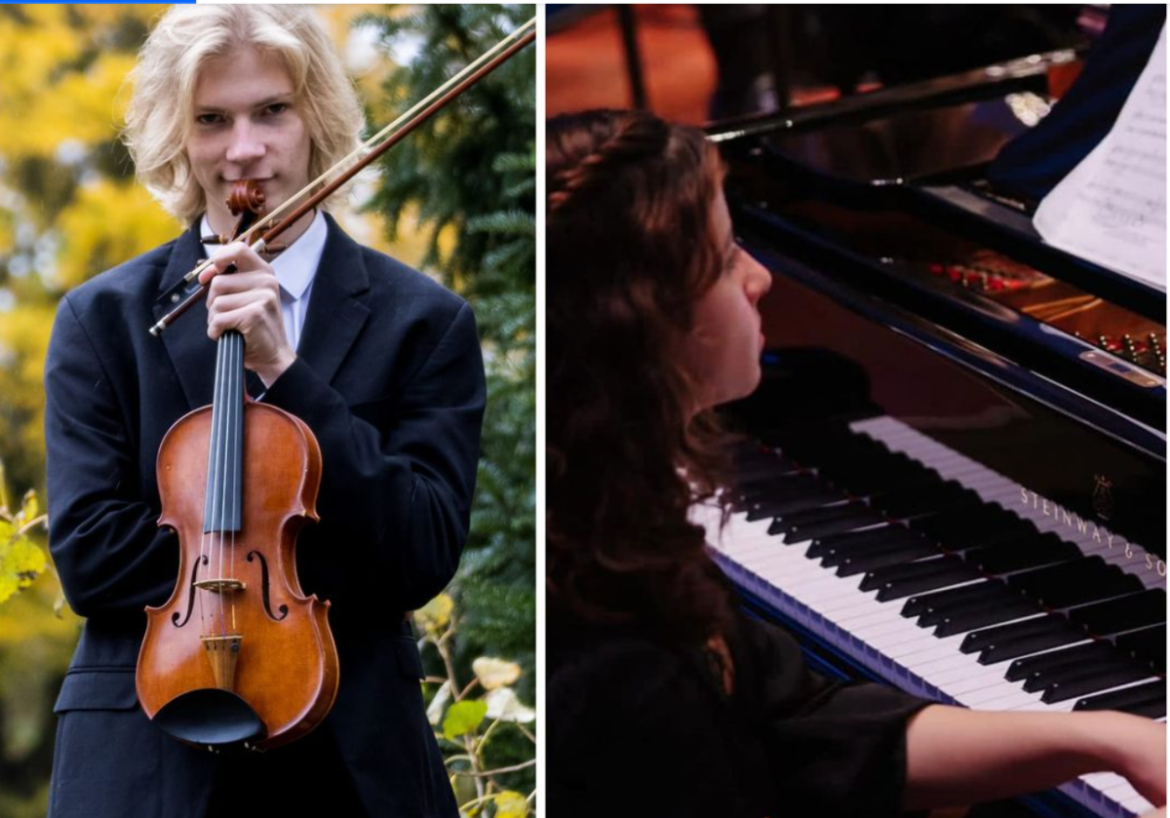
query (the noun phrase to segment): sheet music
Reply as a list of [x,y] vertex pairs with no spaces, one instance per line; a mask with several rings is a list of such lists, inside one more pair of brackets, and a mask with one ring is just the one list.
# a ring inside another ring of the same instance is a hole
[[1165,48],[1166,32],[1164,27],[1150,59],[1126,101],[1112,130],[1094,149],[1041,203],[1034,217],[1035,228],[1048,243],[1165,290],[1166,286],[1166,55]]

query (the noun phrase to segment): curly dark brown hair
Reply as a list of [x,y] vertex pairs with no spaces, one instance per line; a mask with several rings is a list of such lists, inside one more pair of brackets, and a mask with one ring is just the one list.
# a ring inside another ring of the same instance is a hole
[[678,354],[681,341],[692,328],[693,304],[721,275],[721,251],[713,230],[710,212],[725,172],[717,151],[698,129],[667,123],[646,112],[596,111],[554,118],[547,123],[547,523],[549,600],[554,609],[593,623],[636,623],[677,639],[696,641],[723,633],[731,619],[726,586],[705,552],[704,530],[686,519],[691,502],[713,498],[726,438],[708,413],[691,418],[695,392]]

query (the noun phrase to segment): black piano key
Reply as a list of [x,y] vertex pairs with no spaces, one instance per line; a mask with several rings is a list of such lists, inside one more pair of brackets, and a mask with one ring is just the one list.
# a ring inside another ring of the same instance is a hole
[[838,492],[822,487],[817,487],[801,492],[792,492],[790,496],[773,498],[754,504],[752,509],[748,510],[747,517],[749,521],[765,519],[769,517],[777,518],[804,510],[840,502],[843,498]]
[[982,503],[978,495],[955,481],[940,481],[923,484],[916,484],[873,495],[867,500],[870,506],[895,519],[900,519],[934,513],[958,506],[971,506]]
[[792,513],[778,519],[780,528],[787,530],[798,524],[807,524],[835,518],[859,509],[865,510],[864,504],[843,497],[839,502],[827,505]]
[[882,518],[874,514],[849,513],[841,516],[834,520],[826,520],[816,523],[798,525],[789,532],[789,537],[797,542],[807,542],[818,537],[825,537],[871,527],[882,522]]
[[1049,649],[1071,644],[1083,640],[1084,634],[1077,629],[1065,626],[1052,628],[1048,630],[998,644],[991,645],[981,652],[977,660],[980,664],[990,665]]
[[1117,655],[1117,651],[1106,641],[1095,641],[1090,643],[1052,651],[1034,656],[1018,659],[1012,662],[1005,675],[1006,681],[1021,681],[1037,670],[1080,662],[1098,661]]
[[1022,598],[1016,598],[1006,601],[998,600],[990,601],[944,615],[939,619],[935,634],[939,639],[1012,621],[1032,614],[1041,613],[1034,603]]
[[975,609],[989,605],[1009,605],[1023,598],[1000,583],[979,583],[973,586],[965,585],[947,591],[962,591],[972,587],[978,591],[955,597],[944,597],[925,606],[918,620],[918,627],[933,627],[952,614]]
[[740,492],[749,489],[755,485],[777,479],[798,475],[800,471],[798,466],[780,455],[762,451],[758,457],[753,456],[749,462],[739,462],[733,467],[735,476],[734,483],[735,490]]
[[1054,534],[1049,533],[1040,536],[1015,538],[992,546],[984,546],[968,550],[964,554],[964,559],[974,566],[989,574],[1004,574],[1071,560],[1081,557],[1082,553],[1076,546],[1059,538]]
[[746,506],[775,499],[782,499],[795,494],[804,493],[825,485],[815,475],[805,472],[786,472],[755,480],[745,485],[741,485],[735,493],[740,504]]
[[1119,650],[1138,661],[1146,663],[1157,672],[1164,674],[1166,670],[1166,639],[1167,631],[1166,624],[1161,625],[1121,634],[1114,639],[1114,643]]
[[1153,674],[1147,667],[1131,666],[1110,671],[1056,683],[1046,688],[1040,699],[1046,703],[1055,703],[1082,696],[1146,678]]
[[1161,589],[1152,589],[1107,601],[1072,609],[1067,613],[1070,620],[1080,625],[1094,635],[1110,635],[1166,622],[1166,592]]
[[879,544],[887,541],[904,539],[910,533],[903,527],[898,525],[885,524],[864,529],[815,539],[810,545],[806,554],[809,558],[819,558],[830,549],[837,547],[863,546],[867,544]]
[[964,653],[976,653],[994,644],[1033,634],[1064,624],[1064,620],[1052,615],[1034,617],[1024,621],[976,631],[969,634],[960,646],[960,651]]
[[[1071,665],[1062,665],[1033,671],[1023,682],[1023,689],[1028,692],[1041,691],[1059,684],[1065,684],[1095,677],[1107,678],[1112,674],[1120,670],[1133,670],[1138,669],[1133,662],[1117,655],[1102,660],[1077,662]],[[1150,672],[1147,668],[1144,672],[1149,676]]]
[[928,611],[937,610],[947,605],[960,604],[966,600],[981,597],[986,594],[998,592],[1002,593],[1007,587],[1000,581],[988,581],[986,582],[960,588],[951,589],[915,596],[907,600],[900,614],[907,618],[912,618]]
[[785,456],[802,465],[828,471],[852,464],[862,464],[870,462],[881,462],[894,456],[883,444],[865,436],[860,436],[847,429],[834,431],[823,428],[811,430],[792,427],[770,433],[766,432],[760,435],[767,443],[779,446]]
[[1144,587],[1138,577],[1124,573],[1118,566],[1107,566],[1106,571],[1090,583],[1074,584],[1061,588],[1057,588],[1045,594],[1038,600],[1041,604],[1054,609],[1069,608],[1140,592]]
[[906,598],[914,594],[949,587],[975,578],[964,566],[924,576],[891,582],[879,589],[876,599],[880,602],[890,602]]
[[786,539],[797,542],[808,541],[816,538],[870,527],[884,520],[859,503],[856,508],[841,509],[839,514],[818,521],[792,525],[786,533]]
[[875,492],[923,486],[940,479],[937,474],[903,455],[897,454],[866,464],[851,463],[824,465],[820,472],[836,486],[857,496],[867,496]]
[[935,553],[933,546],[922,538],[900,528],[885,537],[849,542],[839,542],[822,549],[816,554],[809,553],[810,558],[820,557],[824,567],[832,567],[849,558],[887,553],[893,551],[903,551],[908,548],[919,548],[926,549],[928,553]]
[[864,592],[876,589],[886,582],[896,580],[923,576],[942,571],[960,562],[955,558],[943,555],[933,557],[886,567],[880,568],[868,573],[862,581],[859,589]]
[[1160,705],[1160,713],[1143,712],[1137,713],[1152,718],[1158,718],[1165,715],[1166,691],[1166,680],[1157,680],[1078,700],[1073,707],[1074,711],[1117,710],[1134,713],[1136,707],[1147,708],[1151,705]]
[[1068,562],[1018,573],[1007,578],[1007,583],[1020,592],[1034,599],[1043,600],[1048,596],[1061,590],[1074,586],[1080,587],[1092,583],[1106,573],[1104,560],[1099,555],[1072,560]]
[[851,531],[870,528],[882,521],[880,517],[870,514],[864,514],[848,513],[832,520],[824,520],[818,523],[809,523],[792,528],[786,538],[793,542],[807,542],[818,537],[826,537]]
[[962,507],[919,518],[910,523],[911,528],[922,532],[941,544],[949,550],[956,551],[992,544],[1023,533],[1035,533],[1037,529],[1032,524],[998,506],[986,504],[972,507]]
[[844,558],[837,567],[837,576],[846,577],[873,570],[885,566],[905,562],[910,562],[926,557],[935,555],[937,551],[934,547],[927,544],[909,544],[902,549],[876,554],[862,554]]
[[1132,714],[1149,718],[1154,719],[1162,718],[1166,716],[1166,701],[1164,697],[1160,699],[1147,701],[1124,707],[1119,709]]

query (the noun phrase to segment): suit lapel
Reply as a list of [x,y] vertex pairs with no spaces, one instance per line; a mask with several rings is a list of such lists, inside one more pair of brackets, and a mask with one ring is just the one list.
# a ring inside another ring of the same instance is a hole
[[[216,344],[207,337],[207,310],[204,300],[200,302],[162,333],[161,339],[172,362],[190,408],[194,409],[212,403]],[[175,285],[203,259],[197,221],[194,226],[178,238],[172,252],[160,286],[160,296]],[[155,320],[160,320],[172,305],[157,301],[153,308]]]
[[326,214],[329,233],[318,270],[312,286],[308,311],[297,354],[327,382],[332,380],[369,316],[370,311],[366,303],[369,284],[360,246],[344,233],[332,218]]

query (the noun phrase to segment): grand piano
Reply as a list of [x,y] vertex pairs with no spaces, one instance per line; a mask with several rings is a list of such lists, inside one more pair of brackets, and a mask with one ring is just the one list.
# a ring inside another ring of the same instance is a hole
[[[761,305],[767,341],[763,384],[755,396],[728,409],[728,421],[743,432],[730,518],[707,506],[691,510],[708,531],[713,556],[738,588],[748,609],[797,633],[812,660],[825,672],[884,681],[925,697],[975,709],[1050,711],[1117,709],[1164,721],[1166,713],[1166,414],[1164,290],[1047,245],[1031,225],[1034,202],[1005,193],[987,180],[989,164],[1006,144],[1026,133],[1050,106],[1049,79],[1075,56],[1059,53],[711,129],[730,167],[727,189],[738,233],[749,252],[774,272],[774,287]],[[1030,800],[1031,809],[1049,815],[1132,816],[1151,807],[1122,777],[1100,772]]]

